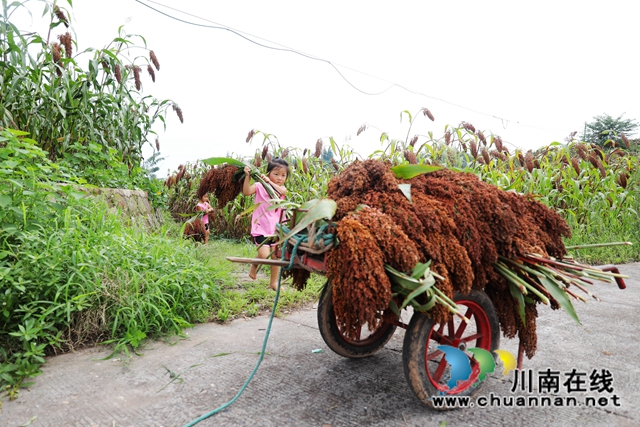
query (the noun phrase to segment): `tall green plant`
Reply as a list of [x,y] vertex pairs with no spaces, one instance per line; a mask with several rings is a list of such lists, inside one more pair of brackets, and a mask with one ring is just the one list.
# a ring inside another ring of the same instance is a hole
[[[173,107],[182,122],[182,110],[171,100],[162,100],[143,94],[142,67],[146,68],[151,80],[155,80],[155,73],[160,67],[156,54],[147,47],[144,37],[127,34],[123,27],[119,28],[117,37],[102,49],[90,48],[75,54],[76,42],[67,29],[69,12],[60,7],[56,0],[37,0],[44,8],[44,15],[50,19],[46,36],[35,33],[24,33],[11,22],[12,17],[17,10],[26,8],[27,1],[9,3],[3,0],[0,16],[0,126],[22,129],[30,134],[48,154],[51,160],[62,159],[75,169],[94,171],[87,176],[89,182],[99,185],[110,179],[97,179],[102,172],[114,170],[114,161],[123,164],[116,170],[120,174],[134,178],[145,174],[141,168],[142,150],[149,134],[153,134],[152,126],[158,119],[164,123],[167,110]],[[130,56],[138,49],[146,52],[146,56]],[[80,64],[80,57],[89,58],[85,67]],[[136,185],[129,180],[128,186]]]

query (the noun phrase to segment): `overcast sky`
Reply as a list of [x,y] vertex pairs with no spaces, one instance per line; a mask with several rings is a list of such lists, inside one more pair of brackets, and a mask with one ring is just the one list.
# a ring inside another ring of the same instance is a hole
[[[283,146],[312,148],[318,138],[333,136],[338,144],[348,144],[364,157],[380,147],[381,130],[394,138],[405,139],[408,129],[407,119],[400,120],[400,112],[407,109],[413,114],[426,106],[437,119],[433,123],[420,116],[410,133],[442,135],[447,124],[455,126],[465,120],[486,133],[496,133],[515,147],[534,148],[565,139],[571,131],[583,132],[585,122],[602,113],[640,120],[640,87],[634,63],[638,48],[637,23],[640,6],[631,1],[544,1],[528,2],[502,1],[294,1],[140,0],[179,19],[207,25],[218,24],[238,30],[257,42],[277,47],[274,42],[334,63],[350,84],[330,64],[293,53],[263,48],[228,31],[196,27],[170,19],[132,0],[74,0],[72,23],[80,49],[105,47],[117,34],[118,26],[125,24],[126,32],[144,36],[162,64],[153,84],[145,71],[143,93],[176,101],[184,112],[184,125],[170,112],[165,133],[159,126],[163,174],[188,161],[233,153],[248,155],[261,148],[259,139],[249,145],[244,140],[252,128],[276,135]],[[351,86],[372,94],[383,91],[395,83],[424,95],[416,95],[395,86],[380,95],[365,95]],[[372,127],[357,137],[357,128],[366,123]],[[182,14],[159,4],[163,4],[196,16]]]

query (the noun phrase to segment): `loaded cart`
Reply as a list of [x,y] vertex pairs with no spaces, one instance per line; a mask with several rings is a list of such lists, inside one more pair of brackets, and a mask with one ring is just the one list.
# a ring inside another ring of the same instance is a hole
[[[577,289],[596,299],[588,288],[597,280],[616,282],[621,290],[625,288],[623,277],[614,265],[595,267],[581,264],[566,256],[562,238],[568,228],[559,216],[537,202],[489,186],[471,175],[444,171],[412,180],[388,176],[389,166],[366,162],[353,165],[361,176],[369,172],[371,180],[355,190],[329,184],[330,202],[337,206],[337,214],[324,216],[321,220],[311,215],[317,204],[302,205],[281,227],[279,243],[275,248],[276,259],[227,258],[231,261],[281,266],[294,282],[314,272],[329,277],[319,299],[317,315],[320,334],[329,348],[343,357],[360,358],[372,355],[384,347],[399,326],[405,330],[402,363],[408,385],[422,402],[437,409],[448,408],[434,405],[431,397],[441,395],[474,396],[483,385],[487,371],[483,361],[489,356],[494,363],[502,335],[521,338],[516,367],[521,368],[524,353],[530,358],[535,351],[535,305],[541,303],[564,309],[578,321],[568,296],[584,300]],[[451,206],[447,205],[451,190],[442,197],[433,190],[454,183],[458,192]],[[482,230],[491,213],[491,224],[480,241],[470,240],[474,231],[467,224]],[[464,353],[467,371],[453,368],[454,357]],[[412,194],[393,186],[411,184],[417,190]],[[380,305],[376,293],[388,292]],[[361,298],[349,306],[343,300]],[[377,264],[384,264],[383,269],[372,273]],[[353,182],[353,177],[343,172],[347,177],[343,182]],[[432,223],[424,219],[429,215],[435,216]],[[492,259],[488,266],[481,263],[483,259]],[[500,223],[496,223],[494,212],[498,212]],[[473,198],[486,198],[474,204]],[[474,206],[475,213],[463,203]],[[512,235],[504,231],[517,230]],[[486,200],[498,206],[493,208]]]
[[[491,352],[500,348],[500,330],[498,318],[492,302],[481,290],[473,290],[467,295],[456,293],[453,300],[461,310],[462,316],[451,316],[448,322],[437,324],[429,317],[429,313],[414,310],[411,315],[407,309],[401,317],[389,309],[378,313],[380,321],[375,329],[364,326],[357,330],[355,336],[342,330],[336,318],[332,296],[332,282],[328,280],[320,295],[317,312],[318,326],[322,337],[329,348],[339,355],[349,358],[363,358],[374,354],[385,346],[399,326],[406,330],[403,346],[403,368],[408,385],[422,402],[431,406],[431,397],[435,395],[449,395],[472,396],[479,391],[485,379],[480,377],[481,373],[480,365],[474,356],[474,350],[479,348]],[[333,245],[316,244],[313,238],[300,241],[300,234],[277,247],[276,254],[281,259],[227,258],[234,262],[276,265],[286,268],[302,270],[325,275],[327,256]],[[437,348],[443,345],[450,346],[465,352],[469,359],[471,370],[469,377],[450,387],[451,370],[443,351]],[[601,271],[620,273],[614,265],[600,266]],[[518,369],[521,369],[524,349],[520,346],[517,359]],[[626,288],[622,277],[614,277],[620,289]],[[313,236],[314,231],[313,227],[302,232],[303,236]],[[404,320],[410,315],[409,323]],[[395,301],[399,307],[401,301]]]

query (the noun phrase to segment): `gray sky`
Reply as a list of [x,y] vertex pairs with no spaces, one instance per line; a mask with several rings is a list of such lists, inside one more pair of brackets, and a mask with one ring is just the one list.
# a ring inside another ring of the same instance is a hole
[[[166,133],[159,129],[162,155],[167,158],[161,165],[162,175],[185,162],[232,152],[247,156],[261,146],[258,139],[250,145],[244,141],[251,128],[277,135],[281,145],[311,149],[318,138],[333,136],[338,144],[347,144],[364,157],[380,147],[381,130],[394,138],[405,139],[409,127],[405,117],[400,122],[400,112],[408,109],[413,115],[425,106],[435,115],[435,122],[419,117],[410,133],[443,135],[445,126],[469,122],[486,133],[496,133],[516,147],[533,148],[563,140],[572,130],[582,132],[585,122],[602,113],[640,120],[640,86],[633,63],[637,47],[636,27],[639,7],[632,1],[545,1],[527,2],[501,1],[333,1],[312,2],[277,0],[267,1],[143,0],[147,4],[185,20],[208,25],[220,24],[242,32],[251,39],[272,46],[277,43],[332,62],[350,83],[365,92],[382,92],[394,83],[428,96],[422,96],[394,87],[377,96],[366,95],[353,88],[330,64],[287,52],[266,49],[227,31],[195,27],[167,18],[132,0],[74,0],[73,25],[80,48],[107,46],[123,23],[128,33],[142,34],[162,65],[154,83],[145,75],[142,92],[178,102],[184,113],[184,125],[170,111]],[[357,129],[365,123],[373,127],[356,137]],[[161,6],[158,2],[194,15],[189,16]]]

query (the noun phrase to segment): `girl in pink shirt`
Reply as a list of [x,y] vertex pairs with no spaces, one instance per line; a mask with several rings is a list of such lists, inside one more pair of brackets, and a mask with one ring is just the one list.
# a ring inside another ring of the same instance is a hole
[[[258,247],[258,258],[266,259],[271,251],[270,246],[261,244],[270,236],[275,235],[275,231],[276,225],[279,221],[282,209],[267,210],[271,205],[271,198],[261,183],[257,182],[252,185],[250,182],[250,173],[251,169],[248,166],[244,168],[245,174],[245,178],[243,188],[243,195],[250,195],[255,194],[255,203],[260,205],[254,211],[252,215],[251,228],[251,232],[254,242]],[[280,194],[280,198],[284,199],[286,192],[284,185],[289,173],[289,165],[285,160],[278,158],[273,158],[268,164],[266,176],[262,176],[266,183],[270,184],[276,192]],[[270,287],[275,290],[277,289],[278,276],[280,267],[276,266],[271,266]],[[255,280],[257,271],[258,264],[252,264],[249,273],[249,277]]]

